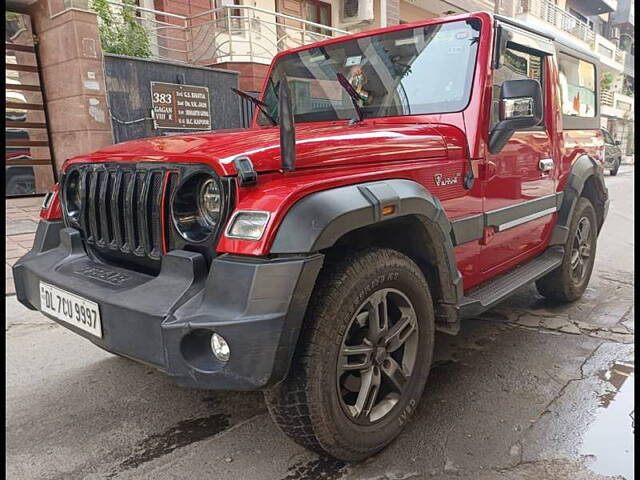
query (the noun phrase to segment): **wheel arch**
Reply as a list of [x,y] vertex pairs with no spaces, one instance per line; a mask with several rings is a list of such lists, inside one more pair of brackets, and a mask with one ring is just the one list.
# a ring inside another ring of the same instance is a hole
[[562,200],[558,212],[558,218],[550,239],[550,245],[562,245],[566,242],[570,223],[576,203],[580,197],[588,198],[594,206],[598,221],[598,232],[600,231],[607,213],[608,205],[608,194],[601,167],[594,159],[587,155],[581,155],[573,164],[563,191]]
[[311,194],[297,202],[286,214],[276,234],[271,250],[272,254],[288,254],[314,252],[321,252],[331,255],[352,247],[375,246],[395,249],[407,255],[419,265],[431,285],[438,329],[450,333],[457,333],[459,326],[458,304],[463,294],[462,278],[457,268],[453,249],[452,226],[439,200],[418,183],[404,179],[392,179],[334,188]]

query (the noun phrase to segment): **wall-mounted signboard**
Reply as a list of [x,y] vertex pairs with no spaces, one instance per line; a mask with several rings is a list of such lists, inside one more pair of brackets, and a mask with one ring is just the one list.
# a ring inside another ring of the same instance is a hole
[[151,96],[154,119],[157,128],[168,129],[212,130],[209,97],[209,91],[207,87],[159,82],[151,82]]

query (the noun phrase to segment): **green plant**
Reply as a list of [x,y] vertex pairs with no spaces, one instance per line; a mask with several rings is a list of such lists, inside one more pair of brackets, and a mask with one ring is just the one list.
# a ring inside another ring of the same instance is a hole
[[610,72],[604,72],[601,76],[600,84],[601,88],[603,91],[607,91],[611,90],[611,87],[614,80],[614,75]]
[[104,52],[137,57],[149,57],[151,54],[150,43],[147,30],[137,20],[133,0],[123,0],[119,14],[113,12],[107,0],[93,0],[90,7],[96,12],[99,18],[99,31],[103,50]]

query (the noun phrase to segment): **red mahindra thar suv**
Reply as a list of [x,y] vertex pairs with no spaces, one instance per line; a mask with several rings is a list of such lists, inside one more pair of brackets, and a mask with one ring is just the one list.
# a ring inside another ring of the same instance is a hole
[[33,249],[13,266],[18,299],[106,350],[157,367],[181,384],[208,389],[263,390],[268,408],[280,428],[302,446],[346,460],[359,460],[380,450],[396,437],[418,407],[431,365],[435,330],[457,334],[461,320],[489,309],[532,280],[544,297],[571,302],[582,295],[592,274],[597,238],[608,210],[608,193],[603,181],[604,139],[600,130],[597,60],[588,52],[506,18],[483,12],[431,20],[352,35],[280,53],[273,61],[250,129],[143,139],[116,145],[66,161],[59,185],[46,197]]

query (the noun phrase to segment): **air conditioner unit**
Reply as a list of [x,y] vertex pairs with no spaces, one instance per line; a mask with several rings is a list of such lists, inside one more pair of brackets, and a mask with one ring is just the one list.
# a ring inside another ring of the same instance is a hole
[[367,21],[371,21],[374,19],[373,0],[341,0],[340,5],[340,21],[344,24],[353,24]]

